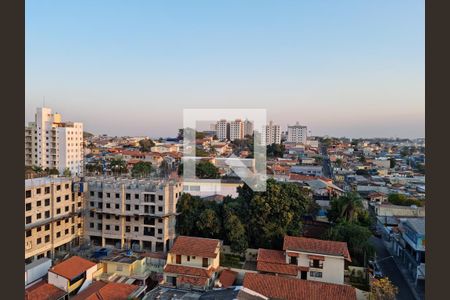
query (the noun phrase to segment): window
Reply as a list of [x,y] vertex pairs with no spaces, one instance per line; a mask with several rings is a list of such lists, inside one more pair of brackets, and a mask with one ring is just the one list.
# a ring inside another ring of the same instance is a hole
[[48,243],[50,240],[50,235],[46,235],[45,238],[45,243]]
[[139,199],[139,194],[135,194],[135,199]]
[[45,218],[49,218],[50,216],[50,211],[46,211],[45,214]]
[[38,220],[41,219],[42,216],[41,213],[38,213],[36,216],[37,221]]
[[31,203],[27,203],[26,206],[26,211],[29,211],[33,208],[32,207]]
[[158,200],[162,201],[163,200],[163,196],[161,195],[159,195],[158,198]]
[[110,203],[106,203],[106,208],[111,208],[111,207]]
[[32,221],[32,217],[31,216],[27,216],[26,219],[26,224],[30,224]]
[[69,195],[65,195],[65,200],[69,200]]
[[130,222],[131,219],[130,216],[126,216],[126,222]]
[[134,208],[135,210],[139,210],[139,205],[135,205]]
[[135,221],[139,221],[139,216],[135,216],[134,219]]
[[50,199],[45,199],[44,201],[44,205],[47,206],[51,205],[50,204]]
[[36,191],[37,194],[41,194],[41,188],[37,188]]
[[298,265],[297,261],[297,257],[290,257],[290,264],[297,265]]
[[57,191],[61,190],[61,185],[57,185]]
[[42,205],[42,201],[37,201],[36,204],[37,207],[40,207]]
[[208,267],[208,258],[202,258],[202,267]]
[[131,231],[131,227],[130,226],[126,226],[126,232],[130,232]]
[[102,225],[100,222],[98,225],[97,223],[97,228],[98,230],[102,230]]
[[322,261],[318,259],[312,259],[314,260],[310,260],[310,267],[317,268],[323,268],[323,261]]
[[115,204],[115,208],[118,209],[120,209],[120,204]]
[[66,236],[69,232],[69,229],[65,229],[65,234]]
[[43,241],[42,240],[41,238],[37,238],[37,242],[35,243],[39,244]]
[[111,194],[110,193],[106,193],[106,197],[109,198],[110,198]]
[[115,231],[119,231],[119,226],[116,225],[115,227]]
[[118,193],[116,193],[115,196],[116,198],[120,198],[120,194]]
[[36,230],[38,232],[39,232],[43,229],[41,227],[37,227]]
[[110,230],[110,225],[107,225],[105,226],[106,230]]
[[50,226],[51,225],[47,224],[45,226],[45,231],[46,231],[50,230]]
[[158,211],[161,212],[163,211],[163,207],[162,206],[158,206]]
[[93,218],[95,214],[95,213],[91,211],[90,213],[90,217]]
[[58,196],[56,199],[56,203],[57,201],[58,203],[61,201],[61,197]]
[[102,192],[98,192],[98,198],[103,198],[103,193]]
[[68,212],[69,210],[69,206],[65,206],[65,212]]
[[69,189],[69,184],[65,184],[65,189]]
[[45,194],[49,194],[50,192],[50,187],[45,187]]
[[61,232],[57,232],[56,235],[57,239],[58,238],[61,236]]
[[94,191],[90,191],[90,196],[94,196],[95,195]]
[[130,193],[126,193],[126,200],[130,200],[131,198],[131,194]]
[[131,205],[127,204],[126,205],[126,210],[129,211],[131,210]]
[[61,221],[57,221],[56,224],[58,226],[60,226],[61,225]]
[[139,227],[135,226],[134,229],[135,232],[139,232]]
[[187,256],[187,260],[189,263],[190,260],[190,256]]
[[30,237],[32,235],[32,231],[31,230],[27,230],[26,233],[26,237]]
[[106,219],[110,219],[110,215],[108,213],[105,217]]
[[158,234],[162,234],[162,229],[158,229]]
[[60,214],[61,213],[61,209],[59,207],[56,211],[56,214]]
[[31,196],[31,190],[27,190],[26,193],[26,198],[30,198]]
[[90,206],[93,207],[95,206],[95,203],[94,202],[90,202]]
[[181,264],[181,255],[176,255],[176,264]]
[[310,276],[313,277],[321,278],[322,276],[322,272],[310,271]]

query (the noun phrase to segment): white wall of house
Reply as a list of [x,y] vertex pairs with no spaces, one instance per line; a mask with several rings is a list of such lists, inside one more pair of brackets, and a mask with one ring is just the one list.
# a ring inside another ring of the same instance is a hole
[[66,292],[68,292],[69,282],[69,280],[57,274],[50,271],[48,273],[48,283],[53,285],[65,291]]

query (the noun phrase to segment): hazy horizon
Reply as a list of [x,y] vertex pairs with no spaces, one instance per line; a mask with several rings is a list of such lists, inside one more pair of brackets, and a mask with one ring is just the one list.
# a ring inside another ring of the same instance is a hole
[[213,1],[163,1],[70,1],[59,2],[45,1],[26,1],[26,73],[25,122],[33,121],[36,108],[45,105],[62,114],[63,120],[84,122],[85,131],[116,136],[174,137],[182,126],[183,108],[267,108],[267,120],[274,120],[284,132],[288,124],[300,123],[307,126],[312,135],[345,137],[392,137],[415,138],[425,136],[425,33],[423,1],[356,1]]

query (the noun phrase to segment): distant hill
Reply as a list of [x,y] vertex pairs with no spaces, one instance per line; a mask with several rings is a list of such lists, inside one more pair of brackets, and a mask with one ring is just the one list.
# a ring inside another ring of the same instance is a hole
[[94,134],[87,132],[84,131],[83,134],[83,138],[89,138],[93,136],[94,136]]

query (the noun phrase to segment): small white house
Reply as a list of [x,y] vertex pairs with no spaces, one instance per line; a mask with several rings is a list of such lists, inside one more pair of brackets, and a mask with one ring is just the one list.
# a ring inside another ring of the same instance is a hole
[[97,264],[88,260],[82,258],[78,256],[74,256],[52,267],[48,272],[48,283],[53,285],[62,290],[68,293],[77,292],[84,290],[87,286],[91,284],[93,279],[93,275],[97,270]]

